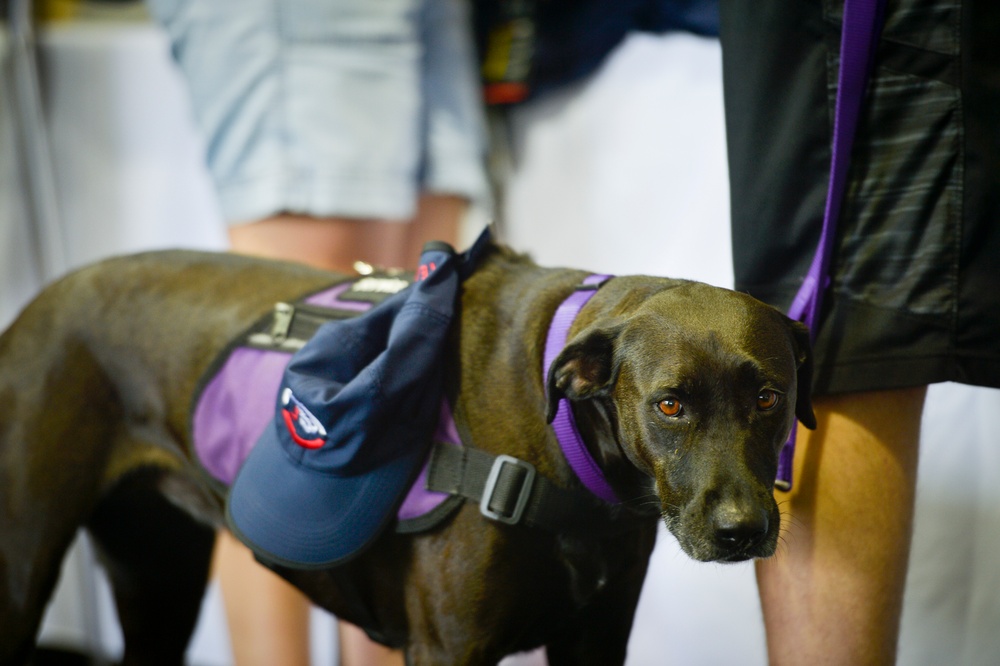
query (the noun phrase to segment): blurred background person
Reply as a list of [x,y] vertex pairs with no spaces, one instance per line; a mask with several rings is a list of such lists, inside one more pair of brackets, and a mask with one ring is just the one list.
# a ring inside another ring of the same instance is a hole
[[[423,243],[434,238],[458,245],[460,223],[471,202],[487,205],[489,195],[485,169],[485,131],[468,5],[462,0],[215,0],[148,0],[149,7],[170,36],[173,54],[190,88],[193,107],[207,144],[207,160],[234,252],[296,261],[349,274],[358,260],[377,266],[414,268]],[[309,664],[309,607],[300,593],[254,560],[251,553],[224,531],[217,539],[215,570],[222,587],[234,656],[238,665]],[[402,664],[402,657],[368,640],[362,631],[340,622],[340,664]]]

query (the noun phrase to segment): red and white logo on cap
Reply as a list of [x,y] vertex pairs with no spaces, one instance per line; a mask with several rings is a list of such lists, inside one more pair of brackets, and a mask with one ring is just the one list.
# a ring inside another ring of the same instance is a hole
[[295,397],[291,389],[286,387],[281,394],[282,416],[290,435],[295,443],[307,449],[317,449],[323,446],[327,433],[320,421],[314,416],[304,404]]

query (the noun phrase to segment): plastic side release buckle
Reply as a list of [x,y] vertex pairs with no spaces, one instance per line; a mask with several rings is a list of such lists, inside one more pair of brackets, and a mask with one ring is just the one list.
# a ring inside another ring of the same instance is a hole
[[[535,468],[531,463],[506,455],[500,455],[494,460],[486,482],[480,504],[480,512],[488,518],[507,524],[517,524],[520,520],[526,507],[534,482],[536,474]],[[506,463],[523,469],[525,473],[513,512],[509,515],[504,515],[490,508],[491,502],[503,468]]]

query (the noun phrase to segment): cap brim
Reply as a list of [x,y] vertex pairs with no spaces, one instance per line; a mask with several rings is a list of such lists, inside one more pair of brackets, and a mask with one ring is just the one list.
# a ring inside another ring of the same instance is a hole
[[421,468],[426,452],[419,446],[369,473],[355,476],[335,476],[314,471],[291,459],[282,448],[272,423],[257,443],[239,472],[227,496],[226,519],[231,531],[260,557],[278,565],[301,569],[325,568],[343,563],[364,551],[395,516],[395,512]]

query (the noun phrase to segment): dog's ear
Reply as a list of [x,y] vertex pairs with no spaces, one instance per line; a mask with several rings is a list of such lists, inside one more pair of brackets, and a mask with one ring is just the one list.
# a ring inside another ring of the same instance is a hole
[[815,429],[817,424],[811,401],[811,393],[813,374],[813,358],[810,331],[805,325],[797,321],[789,320],[792,336],[793,347],[796,355],[797,373],[796,417],[807,429]]
[[575,337],[563,350],[549,368],[546,384],[547,412],[547,420],[550,424],[555,417],[559,401],[563,396],[573,401],[590,398],[607,393],[613,383],[614,373],[614,344],[619,332],[619,327],[601,327],[585,331]]

